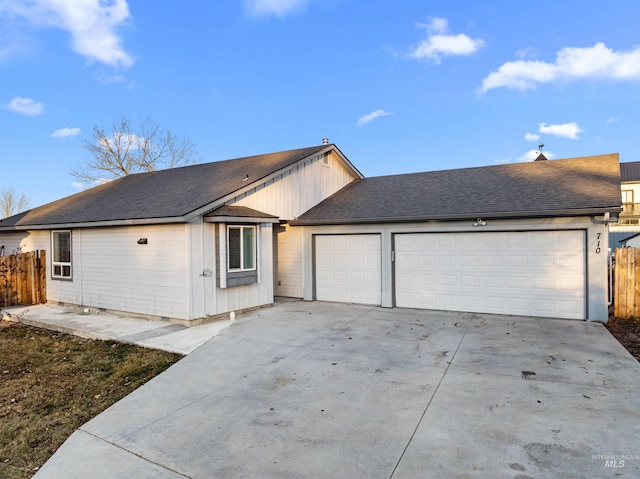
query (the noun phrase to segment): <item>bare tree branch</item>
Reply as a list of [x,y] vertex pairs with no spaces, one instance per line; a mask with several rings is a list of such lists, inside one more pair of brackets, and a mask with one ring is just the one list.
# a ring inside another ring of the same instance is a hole
[[0,191],[0,217],[5,218],[21,212],[27,209],[30,202],[29,198],[22,194],[19,197],[13,188],[5,188]]
[[97,125],[93,126],[91,136],[83,145],[89,156],[86,161],[72,169],[70,174],[86,184],[108,181],[131,174],[194,164],[200,160],[194,143],[188,138],[177,139],[169,130],[163,130],[158,122],[149,117],[140,120],[137,130],[132,129],[130,120],[124,114],[118,121],[114,121],[109,129]]

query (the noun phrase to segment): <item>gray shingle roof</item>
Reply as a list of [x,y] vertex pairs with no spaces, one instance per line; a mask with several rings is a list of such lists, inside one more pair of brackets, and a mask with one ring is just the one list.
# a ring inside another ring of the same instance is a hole
[[368,178],[351,183],[298,218],[293,224],[341,224],[392,221],[414,221],[434,219],[459,219],[485,217],[569,216],[587,211],[621,211],[620,174],[618,154],[560,160],[532,162]]
[[622,182],[640,182],[640,160],[635,162],[630,162],[620,163],[620,167],[621,179]]
[[[102,222],[168,218],[179,218],[253,183],[283,168],[287,167],[328,147],[328,144],[312,147],[164,170],[127,176],[0,221],[0,228]],[[243,180],[248,174],[248,180]]]

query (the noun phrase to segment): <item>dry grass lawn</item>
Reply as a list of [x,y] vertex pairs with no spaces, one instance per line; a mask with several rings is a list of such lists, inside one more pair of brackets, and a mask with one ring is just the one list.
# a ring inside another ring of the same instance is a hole
[[73,432],[84,423],[161,372],[180,359],[180,355],[109,341],[89,340],[11,322],[1,321],[0,329],[0,478],[30,478],[69,436]]

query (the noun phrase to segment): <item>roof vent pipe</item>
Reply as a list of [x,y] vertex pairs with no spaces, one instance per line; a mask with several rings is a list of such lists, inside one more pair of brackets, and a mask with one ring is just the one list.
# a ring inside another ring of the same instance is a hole
[[328,138],[324,138],[322,139],[323,145],[327,145],[329,144],[329,140]]

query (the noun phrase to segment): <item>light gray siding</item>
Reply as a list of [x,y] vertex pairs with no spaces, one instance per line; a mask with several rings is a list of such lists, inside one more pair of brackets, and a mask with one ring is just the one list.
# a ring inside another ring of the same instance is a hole
[[276,238],[277,258],[275,266],[275,283],[274,287],[275,295],[287,297],[302,298],[303,294],[302,285],[302,227],[293,227],[287,224],[282,226],[276,226]]
[[[186,225],[168,225],[164,226],[140,226],[82,229],[72,230],[72,278],[68,280],[51,278],[51,230],[31,231],[23,243],[23,251],[46,250],[47,258],[47,301],[59,302],[164,317],[187,319],[187,258]],[[147,244],[141,245],[136,242],[141,238],[147,238]]]
[[25,231],[21,231],[19,232],[4,232],[0,233],[0,255],[5,255],[5,256],[28,251],[23,249],[28,243],[27,238],[29,233]]
[[282,220],[292,220],[354,180],[353,174],[344,167],[342,162],[332,153],[327,157],[326,166],[323,157],[315,157],[274,178],[266,183],[245,193],[226,204],[244,206],[266,213],[277,216]]
[[[79,236],[80,242],[76,241],[74,250],[82,249],[82,262],[77,269],[74,264],[74,272],[79,269],[81,273],[82,295],[80,304],[114,310],[129,311],[150,315],[177,318],[187,318],[187,290],[188,246],[186,240],[186,225],[164,225],[158,226],[126,227],[85,229],[74,232],[74,239]],[[140,238],[147,238],[147,244],[137,244]]]

